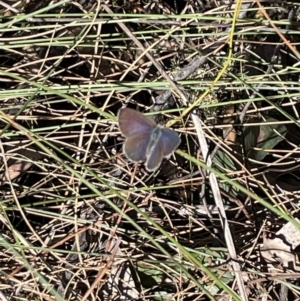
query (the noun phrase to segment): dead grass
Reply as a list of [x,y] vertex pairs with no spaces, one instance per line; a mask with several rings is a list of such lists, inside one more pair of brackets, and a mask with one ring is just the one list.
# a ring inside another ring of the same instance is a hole
[[[2,21],[0,25],[1,125],[1,139],[0,150],[2,155],[0,217],[0,300],[260,300],[299,300],[297,249],[298,245],[299,177],[299,40],[299,5],[296,1],[281,7],[272,2],[238,2],[234,7],[214,1],[170,1],[116,1],[40,1],[0,2]],[[129,163],[122,151],[123,138],[118,128],[117,113],[125,105],[151,115],[157,121],[171,127],[179,133],[182,141],[177,151],[154,173],[147,173],[143,164]]]

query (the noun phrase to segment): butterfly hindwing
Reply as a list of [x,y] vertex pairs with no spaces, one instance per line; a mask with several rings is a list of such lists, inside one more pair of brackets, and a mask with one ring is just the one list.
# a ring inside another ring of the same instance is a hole
[[147,133],[143,133],[137,134],[131,137],[127,138],[123,146],[123,151],[126,156],[130,161],[137,162],[142,162],[146,160],[146,154],[148,145],[150,140],[151,132],[149,133],[145,132]]

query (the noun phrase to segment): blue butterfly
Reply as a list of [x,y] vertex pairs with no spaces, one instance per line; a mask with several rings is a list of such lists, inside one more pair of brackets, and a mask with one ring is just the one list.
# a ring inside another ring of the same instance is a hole
[[118,117],[119,127],[126,140],[123,146],[123,151],[128,160],[135,162],[145,162],[146,171],[151,172],[159,168],[164,157],[168,157],[180,144],[181,140],[176,132],[168,128],[163,127],[160,125],[156,124],[154,120],[133,109],[127,108],[122,108],[119,112]]

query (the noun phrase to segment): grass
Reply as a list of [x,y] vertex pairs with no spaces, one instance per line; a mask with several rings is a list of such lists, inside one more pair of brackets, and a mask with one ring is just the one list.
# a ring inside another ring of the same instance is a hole
[[[2,190],[0,205],[0,300],[220,300],[254,300],[264,298],[268,300],[298,300],[300,291],[298,283],[297,256],[291,268],[299,233],[298,211],[299,201],[299,61],[298,46],[299,24],[297,14],[291,15],[292,7],[299,7],[296,2],[287,7],[237,1],[235,6],[220,6],[208,1],[206,6],[201,6],[201,1],[168,3],[163,1],[151,2],[127,1],[87,2],[69,1],[0,4],[2,18],[0,42],[1,158],[0,182]],[[147,173],[143,163],[130,163],[122,152],[123,138],[118,127],[117,113],[122,106],[135,108],[178,132],[181,137],[181,145],[154,173]],[[280,252],[272,250],[269,257],[262,251],[273,245],[267,239],[284,235],[283,243],[275,246]],[[292,254],[289,258],[282,255],[287,249]]]

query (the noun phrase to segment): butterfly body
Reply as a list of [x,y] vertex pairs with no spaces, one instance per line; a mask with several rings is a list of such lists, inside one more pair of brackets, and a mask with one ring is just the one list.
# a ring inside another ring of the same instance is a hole
[[147,152],[145,152],[149,155],[151,153],[157,142],[161,137],[162,133],[161,127],[158,124],[152,131],[150,137],[149,143],[147,147]]
[[154,120],[146,116],[139,112],[129,108],[122,108],[119,112],[118,116],[119,126],[122,133],[125,136],[126,140],[123,146],[123,152],[128,159],[133,162],[145,162],[146,169],[150,172],[156,170],[160,165],[164,157],[168,157],[179,145],[181,141],[177,133],[174,131],[156,124]]

